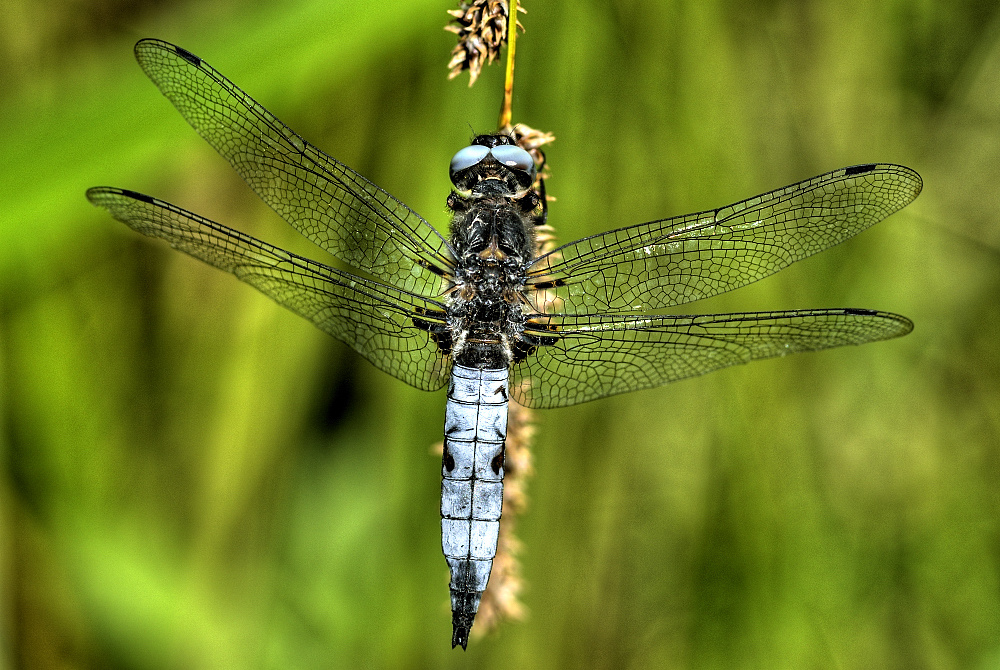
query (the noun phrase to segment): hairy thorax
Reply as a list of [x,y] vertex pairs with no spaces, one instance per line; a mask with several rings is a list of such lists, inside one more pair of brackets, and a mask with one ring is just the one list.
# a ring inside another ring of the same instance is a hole
[[531,214],[538,202],[530,193],[519,198],[503,192],[466,196],[453,192],[447,202],[454,214],[451,232],[452,244],[457,256],[455,282],[449,291],[448,322],[456,362],[471,367],[501,368],[509,365],[513,357],[512,350],[523,329],[525,300],[522,293],[525,281],[525,265],[536,254]]

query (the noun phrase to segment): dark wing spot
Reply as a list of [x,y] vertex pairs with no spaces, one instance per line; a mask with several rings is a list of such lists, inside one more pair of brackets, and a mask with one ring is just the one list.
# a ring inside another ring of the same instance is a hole
[[518,340],[513,343],[511,364],[517,364],[525,360],[536,351],[537,347],[528,344],[522,340]]
[[433,310],[422,307],[416,307],[415,312],[423,316],[427,316],[443,324],[447,319],[447,315],[444,311],[438,310]]
[[536,290],[541,290],[555,288],[563,286],[566,284],[565,280],[559,279],[555,280],[533,283],[529,284],[529,288]]
[[877,312],[873,310],[860,308],[846,308],[843,310],[845,315],[872,316],[877,314]]
[[[525,324],[525,331],[536,331],[558,332],[560,328],[559,324],[539,321],[535,319],[528,319]],[[534,337],[539,337],[544,338],[548,337],[554,341],[542,344],[553,344],[556,338],[545,336],[534,335]]]
[[[439,320],[430,321],[419,318],[411,318],[413,325],[419,329],[428,332],[432,340],[438,347],[440,352],[445,355],[450,355],[453,343],[450,332],[447,329],[446,324]],[[437,319],[441,319],[445,318],[444,313],[417,308],[416,312]]]
[[121,194],[127,197],[143,202],[150,204],[155,204],[154,199],[150,196],[144,194],[129,190],[125,189],[121,189]]
[[845,176],[852,176],[862,174],[874,170],[877,164],[864,164],[862,165],[853,166],[845,168]]
[[443,464],[446,470],[450,472],[454,469],[455,465],[455,461],[453,457],[447,447],[447,444],[445,444],[443,452]]
[[180,47],[175,47],[177,54],[182,58],[188,62],[196,66],[201,66],[202,61],[199,57],[188,51]]
[[417,262],[418,265],[439,276],[451,276],[451,273],[446,270],[435,265],[423,259],[418,259]]
[[526,328],[517,339],[512,342],[512,363],[516,364],[522,362],[534,353],[539,346],[551,346],[556,344],[561,338],[557,336],[543,335],[537,331],[558,332],[558,326],[553,324],[542,324],[529,320],[526,324]]

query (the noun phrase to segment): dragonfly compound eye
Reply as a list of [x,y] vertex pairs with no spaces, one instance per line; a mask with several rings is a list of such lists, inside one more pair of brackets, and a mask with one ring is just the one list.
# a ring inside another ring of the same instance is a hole
[[533,160],[528,152],[518,146],[506,145],[499,145],[491,149],[492,154],[495,159],[502,164],[511,169],[527,173],[533,176],[535,168]]
[[494,159],[506,167],[511,173],[521,191],[530,188],[536,177],[536,171],[533,159],[527,151],[517,146],[509,145],[499,145],[492,148],[491,152]]
[[457,184],[456,179],[459,173],[478,164],[490,154],[490,148],[478,145],[472,145],[464,148],[457,152],[452,159],[450,166],[450,176],[452,181]]

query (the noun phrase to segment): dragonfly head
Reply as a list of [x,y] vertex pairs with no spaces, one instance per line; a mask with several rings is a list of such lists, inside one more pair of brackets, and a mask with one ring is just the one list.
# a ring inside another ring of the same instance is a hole
[[513,139],[505,135],[480,135],[473,140],[472,144],[456,153],[451,162],[449,173],[453,184],[462,192],[491,195],[508,194],[518,195],[529,189],[535,180],[536,170],[533,160],[528,152],[514,144]]

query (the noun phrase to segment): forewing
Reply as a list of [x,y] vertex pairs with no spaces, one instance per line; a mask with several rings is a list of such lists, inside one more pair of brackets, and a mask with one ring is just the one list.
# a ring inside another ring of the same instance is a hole
[[582,316],[534,316],[524,332],[550,344],[539,346],[513,369],[512,397],[519,403],[536,409],[567,406],[612,395],[649,388],[737,364],[804,351],[819,350],[851,344],[855,345],[906,335],[913,326],[904,316],[863,309],[825,309],[712,315],[627,317],[612,315]]
[[414,321],[435,322],[443,318],[444,305],[428,299],[346,273],[288,252],[152,197],[118,188],[99,187],[88,190],[87,197],[94,204],[105,208],[117,219],[142,234],[166,240],[173,247],[232,274],[350,346],[378,368],[411,385],[424,390],[434,390],[444,386],[450,371],[450,361],[440,353],[429,332],[414,326]]
[[429,223],[398,200],[350,168],[308,143],[217,71],[192,53],[161,40],[145,39],[135,45],[136,58],[147,75],[193,127],[233,166],[254,191],[294,228],[339,259],[402,289],[431,295],[441,292],[441,275],[454,265],[446,241]]
[[534,260],[528,271],[527,293],[536,310],[563,313],[594,312],[618,312],[659,309],[712,296],[746,285],[772,274],[801,259],[838,244],[901,209],[919,194],[922,180],[914,170],[893,164],[871,164],[841,169],[721,208],[623,228],[572,242]]

